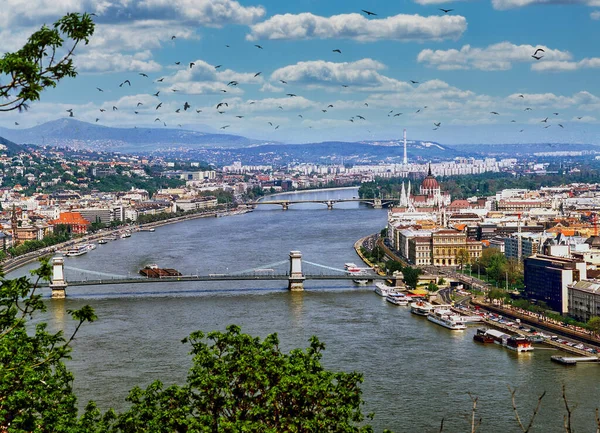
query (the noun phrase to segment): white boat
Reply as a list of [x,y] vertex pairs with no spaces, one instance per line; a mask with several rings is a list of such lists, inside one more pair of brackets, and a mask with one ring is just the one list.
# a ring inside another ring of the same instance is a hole
[[106,244],[107,242],[107,240],[105,239],[100,239],[99,241],[98,239],[98,244]]
[[466,329],[466,325],[460,320],[460,316],[448,309],[444,308],[437,308],[430,312],[427,316],[428,320],[439,325],[452,330],[462,330]]
[[71,247],[65,254],[65,256],[69,257],[73,257],[80,256],[87,253],[90,249],[88,245],[84,244],[85,245],[79,245]]
[[422,316],[426,316],[433,310],[434,306],[428,302],[424,301],[417,301],[410,304],[411,309],[411,313]]
[[123,233],[119,236],[123,239],[123,238],[127,238],[131,237],[131,233],[127,232]]
[[408,297],[405,295],[401,293],[391,293],[386,297],[386,301],[398,306],[407,306],[409,302]]
[[398,293],[397,289],[394,287],[389,286],[384,283],[380,282],[376,282],[378,283],[375,283],[376,288],[375,286],[374,292],[378,295],[383,297],[387,297],[390,294],[394,293]]
[[354,269],[359,270],[358,266],[356,264],[352,263],[345,263],[344,266],[346,270],[350,270]]

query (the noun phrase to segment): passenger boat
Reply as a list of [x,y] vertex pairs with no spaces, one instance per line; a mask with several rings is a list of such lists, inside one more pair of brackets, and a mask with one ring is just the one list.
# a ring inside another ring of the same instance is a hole
[[129,232],[125,232],[120,235],[120,236],[123,240],[123,238],[127,238],[131,237],[131,233]]
[[412,302],[410,305],[411,309],[411,313],[422,316],[426,316],[433,310],[434,306],[428,302],[424,301],[415,301],[417,302]]
[[[347,273],[350,275],[358,277],[365,276],[367,275],[365,271],[353,263],[346,263],[345,266]],[[364,278],[356,278],[352,280],[357,284],[364,285],[368,284],[368,279]]]
[[494,338],[490,335],[487,334],[487,329],[483,328],[479,328],[476,333],[473,337],[474,341],[475,341],[486,344],[491,343],[495,343],[495,342]]
[[100,239],[99,241],[98,239],[98,244],[107,244],[108,241],[105,239]]
[[84,245],[80,245],[74,246],[68,250],[65,254],[65,256],[69,257],[73,257],[80,256],[87,253],[89,251],[90,251],[89,245],[85,244]]
[[399,293],[391,293],[386,296],[386,301],[393,304],[393,305],[402,306],[407,306],[409,301],[405,294]]
[[383,297],[387,297],[390,294],[394,293],[398,293],[397,289],[394,287],[388,286],[384,283],[380,282],[376,282],[378,283],[375,283],[376,288],[375,286],[374,292],[378,295]]
[[428,320],[439,325],[452,330],[462,330],[466,329],[466,325],[460,320],[460,316],[448,309],[444,308],[437,308],[430,312],[427,316]]

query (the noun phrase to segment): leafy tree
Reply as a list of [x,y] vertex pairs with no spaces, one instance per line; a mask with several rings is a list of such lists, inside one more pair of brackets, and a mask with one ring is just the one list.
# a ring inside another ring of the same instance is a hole
[[433,292],[437,292],[439,289],[438,285],[432,282],[430,282],[427,287],[427,290]]
[[594,334],[596,335],[600,334],[600,317],[598,316],[593,316],[588,320],[587,325],[588,329]]
[[446,280],[442,277],[441,276],[438,280],[437,285],[439,286],[444,285],[446,284]]
[[381,261],[385,256],[385,252],[383,248],[377,245],[377,246],[374,247],[371,252],[371,258],[372,256],[375,260],[376,261]]
[[[22,110],[28,108],[28,102],[39,100],[41,91],[49,87],[55,87],[58,81],[66,77],[73,77],[77,75],[72,59],[76,46],[82,42],[87,44],[94,31],[94,24],[90,15],[70,13],[55,22],[51,28],[45,26],[31,35],[25,45],[16,52],[5,53],[0,60],[0,75],[8,78],[4,84],[0,84],[0,111]],[[66,38],[72,42],[70,48],[67,48],[64,55],[60,54]]]
[[212,332],[206,335],[198,330],[182,341],[191,343],[193,362],[185,386],[173,385],[165,389],[161,382],[156,381],[144,390],[137,388],[133,389],[128,398],[132,408],[116,417],[110,413],[101,418],[95,406],[89,406],[83,420],[87,431],[92,431],[89,427],[98,424],[103,431],[118,432],[242,432],[372,432],[371,426],[360,425],[364,418],[360,409],[362,402],[360,385],[362,374],[327,371],[321,364],[322,353],[326,346],[313,336],[307,349],[296,349],[287,354],[281,351],[277,334],[268,335],[264,340],[241,333],[239,326],[229,325],[225,332]]
[[388,233],[388,228],[386,228],[388,227],[384,228],[380,231],[380,235],[382,238],[386,238]]
[[402,271],[403,268],[402,263],[395,260],[389,260],[385,262],[385,268],[388,274],[392,274],[397,271]]
[[455,258],[456,261],[459,265],[461,270],[462,270],[464,265],[470,263],[470,255],[467,249],[463,248],[457,250]]
[[507,297],[507,292],[503,290],[499,289],[491,289],[488,293],[488,297],[490,301],[499,300],[505,300]]
[[45,311],[45,306],[36,290],[41,280],[50,281],[51,267],[47,259],[41,261],[41,267],[31,273],[37,278],[33,285],[27,276],[11,280],[0,278],[0,432],[71,432],[77,421],[77,409],[76,398],[72,389],[73,376],[67,370],[63,361],[69,358],[70,345],[83,322],[93,322],[96,318],[93,309],[88,306],[76,311],[68,311],[78,323],[75,330],[69,339],[65,339],[62,332],[49,333],[45,323],[39,323],[33,328],[29,322],[36,313]]
[[405,284],[411,288],[416,289],[418,283],[419,277],[422,273],[421,269],[408,266],[402,269]]

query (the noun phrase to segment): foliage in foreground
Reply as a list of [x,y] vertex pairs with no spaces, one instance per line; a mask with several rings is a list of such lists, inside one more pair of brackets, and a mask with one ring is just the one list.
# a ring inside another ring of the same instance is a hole
[[69,356],[71,350],[70,345],[80,326],[86,321],[93,322],[96,317],[92,308],[88,306],[76,311],[68,311],[77,322],[75,330],[68,340],[62,332],[52,333],[48,331],[46,323],[39,323],[33,328],[31,323],[34,313],[46,311],[40,295],[36,293],[36,286],[40,280],[49,280],[51,273],[51,267],[48,260],[43,260],[40,268],[31,272],[37,279],[33,286],[27,277],[8,280],[1,278],[0,293],[0,431],[15,432],[72,432],[77,424],[78,418],[76,399],[72,389],[73,376],[65,367],[64,362]]
[[119,415],[109,412],[102,416],[93,405],[89,405],[82,421],[84,431],[135,432],[147,431],[161,432],[372,432],[371,426],[358,426],[363,420],[361,390],[362,375],[358,373],[331,372],[325,369],[320,363],[324,346],[316,337],[311,337],[309,348],[292,350],[289,354],[281,352],[277,334],[268,335],[264,340],[242,333],[238,326],[230,325],[225,332],[211,332],[206,335],[199,330],[183,341],[192,345],[193,363],[185,386],[174,385],[166,388],[158,380],[143,390],[135,387],[127,399],[132,405],[129,410]]

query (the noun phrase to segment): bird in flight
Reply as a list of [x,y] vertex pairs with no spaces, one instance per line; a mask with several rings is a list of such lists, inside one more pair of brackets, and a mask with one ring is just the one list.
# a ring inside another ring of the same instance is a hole
[[114,106],[112,108],[113,111],[117,111],[118,109],[118,107]]
[[163,82],[164,78],[164,77],[161,78],[156,80],[156,82]]
[[158,91],[152,95],[158,97],[160,93],[160,91]]
[[518,97],[523,98],[524,98],[524,95],[523,94],[519,94]]
[[342,87],[347,88],[348,88],[348,85],[346,85],[342,84]]
[[100,119],[98,118],[96,118],[95,120],[96,124]]
[[494,111],[491,111],[490,114],[499,115],[499,113]]
[[156,106],[155,110],[157,110],[162,106],[162,102],[161,102]]
[[529,107],[528,107],[523,110],[525,111],[529,111],[533,110]]
[[302,118],[304,117],[300,114],[298,114],[298,117]]
[[121,87],[126,83],[130,86],[131,86],[131,82],[128,80],[126,80],[120,84],[119,87]]
[[539,60],[544,56],[539,56],[534,55],[530,56],[537,60]]
[[174,63],[177,65],[180,65],[181,63],[182,62],[178,61]]
[[221,68],[222,65],[218,65],[214,66],[215,69],[217,69]]
[[194,62],[190,62],[189,65],[190,70],[193,66],[195,66],[195,63]]
[[19,124],[19,123],[15,121],[14,124],[18,126]]
[[553,125],[548,125],[544,127],[546,129],[550,127],[551,126]]
[[224,93],[228,92],[226,91],[228,90],[221,89],[220,91]]
[[414,80],[410,80],[411,83],[414,84],[419,84],[419,82]]
[[325,113],[328,111],[325,109],[320,110],[324,113]]
[[241,119],[245,116],[240,115],[238,115],[234,117]]
[[184,111],[188,111],[186,110],[192,107],[191,106],[187,101],[184,104],[183,109],[184,107]]
[[330,104],[326,107],[329,108],[333,108],[335,107],[331,104]]
[[369,106],[368,103],[365,102],[364,105],[368,107]]
[[283,107],[282,106],[278,106],[279,109],[283,110]]
[[290,93],[286,94],[288,97],[294,97],[298,96],[295,94]]
[[559,115],[559,113],[557,112],[552,113],[555,115]]
[[538,52],[544,52],[545,54],[545,50],[540,48],[536,49],[536,50],[533,55],[534,55],[534,56],[538,54]]
[[179,92],[179,89],[172,89],[173,92]]
[[279,129],[279,125],[278,125],[274,128],[275,130]]
[[101,108],[100,111],[101,112],[105,112],[106,110]]
[[234,80],[235,81],[231,81],[226,85],[229,86],[235,86],[239,84],[238,82]]
[[201,109],[197,109],[196,112],[199,113],[203,111]]
[[522,129],[519,131],[520,133],[524,132],[524,129]]
[[258,77],[261,73],[262,72],[258,72],[254,74],[254,77]]
[[141,104],[142,105],[144,104],[142,102],[138,102],[137,105],[138,108]]
[[441,125],[441,122],[435,123],[434,121],[434,126],[438,127],[438,129]]
[[144,73],[139,73],[139,75],[144,77],[148,77],[148,75]]
[[176,37],[174,34],[171,38],[171,40],[177,39],[176,38]]
[[223,130],[229,127],[230,127],[230,125],[227,125],[223,126],[219,129],[223,129]]
[[578,120],[581,120],[583,118],[581,117],[577,117]]
[[561,124],[558,124],[559,127],[563,128],[565,127]]
[[377,16],[377,14],[373,12],[366,10],[362,9],[364,10],[360,10],[368,16]]
[[268,124],[271,126],[273,126],[272,122],[269,121]]
[[421,109],[418,109],[418,111],[417,109],[415,113],[417,113],[421,112]]
[[446,14],[454,10],[452,9],[446,9],[440,8],[438,9]]
[[546,119],[541,120],[541,123],[547,123],[548,117],[544,118]]
[[97,90],[101,92],[105,91],[104,90],[98,87],[97,86]]
[[134,111],[134,114],[139,114],[139,112],[138,111]]
[[340,54],[341,54],[341,50],[339,49],[336,49],[332,50],[332,52],[336,52]]
[[160,121],[160,118],[156,118],[154,122],[159,121]]
[[260,45],[255,44],[254,46],[259,49],[263,49],[264,48]]
[[394,114],[394,117],[397,117],[403,114],[404,113],[398,113]]
[[281,80],[279,81],[283,84],[287,84],[287,81],[283,80]]
[[216,109],[218,110],[221,106],[225,105],[224,106],[228,107],[228,103],[224,102],[221,102],[217,104]]
[[180,108],[179,108],[175,110],[176,113],[180,113]]
[[366,120],[363,116],[359,115],[355,116],[359,119],[364,120]]

